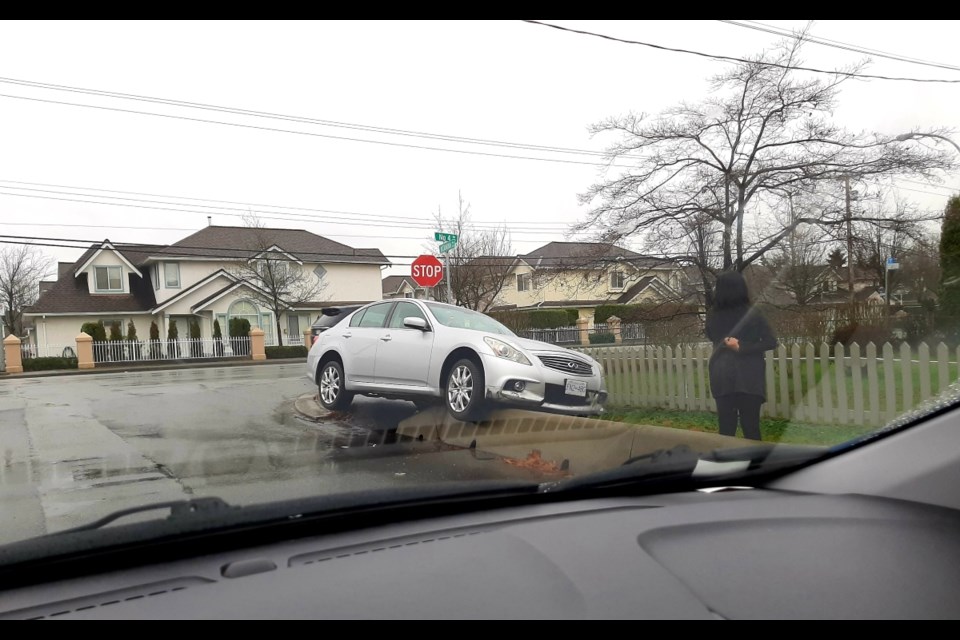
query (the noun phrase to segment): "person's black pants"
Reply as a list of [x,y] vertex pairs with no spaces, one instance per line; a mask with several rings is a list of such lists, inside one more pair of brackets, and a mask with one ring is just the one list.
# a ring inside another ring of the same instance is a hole
[[756,440],[761,440],[760,425],[760,411],[763,400],[761,396],[743,393],[736,393],[716,397],[719,425],[719,431],[720,435],[735,436],[737,428],[738,419],[745,438]]

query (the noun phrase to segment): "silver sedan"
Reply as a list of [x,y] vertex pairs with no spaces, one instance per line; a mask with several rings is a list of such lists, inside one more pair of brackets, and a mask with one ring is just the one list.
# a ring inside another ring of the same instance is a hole
[[450,414],[458,420],[479,420],[492,403],[579,415],[600,414],[607,395],[599,363],[584,354],[550,344],[518,337],[490,316],[456,306],[417,300],[393,300],[368,304],[320,335],[308,353],[308,375],[318,385],[320,403],[329,410],[344,410],[356,394],[411,400],[422,407],[442,400]]

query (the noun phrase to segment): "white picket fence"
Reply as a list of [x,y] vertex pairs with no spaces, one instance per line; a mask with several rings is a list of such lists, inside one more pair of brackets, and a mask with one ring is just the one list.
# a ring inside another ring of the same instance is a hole
[[[766,402],[763,409],[764,415],[788,418],[795,421],[824,424],[880,426],[943,391],[956,380],[960,348],[952,350],[942,343],[932,349],[924,343],[915,349],[904,343],[897,350],[888,343],[879,348],[870,342],[864,347],[855,344],[850,347],[806,344],[783,345],[766,354]],[[712,348],[708,345],[677,347],[626,346],[608,347],[591,347],[580,349],[603,364],[609,396],[608,405],[615,407],[655,407],[684,410],[715,411],[716,405],[709,388],[708,361]]]
[[33,358],[52,357],[63,357],[76,358],[76,344],[63,345],[33,344],[29,342],[23,342],[21,345],[21,358],[24,360]]
[[95,363],[114,362],[133,362],[165,360],[186,360],[202,358],[238,357],[251,356],[251,345],[249,336],[217,339],[194,339],[97,341],[93,343],[93,354]]

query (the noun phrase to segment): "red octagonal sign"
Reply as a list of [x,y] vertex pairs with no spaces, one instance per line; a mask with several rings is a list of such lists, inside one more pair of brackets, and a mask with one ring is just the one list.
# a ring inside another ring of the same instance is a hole
[[420,255],[413,261],[411,275],[415,282],[422,287],[434,287],[442,280],[443,274],[443,268],[441,263],[435,256],[429,255]]

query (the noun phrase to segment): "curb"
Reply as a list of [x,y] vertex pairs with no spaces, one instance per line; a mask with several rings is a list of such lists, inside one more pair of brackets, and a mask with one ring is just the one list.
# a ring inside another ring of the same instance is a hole
[[139,366],[112,366],[82,370],[77,369],[27,372],[13,374],[0,372],[0,381],[30,378],[68,376],[143,372],[169,370],[234,367],[276,365],[300,363],[305,364],[306,358],[287,358],[256,361],[250,360],[215,362],[202,362]]

